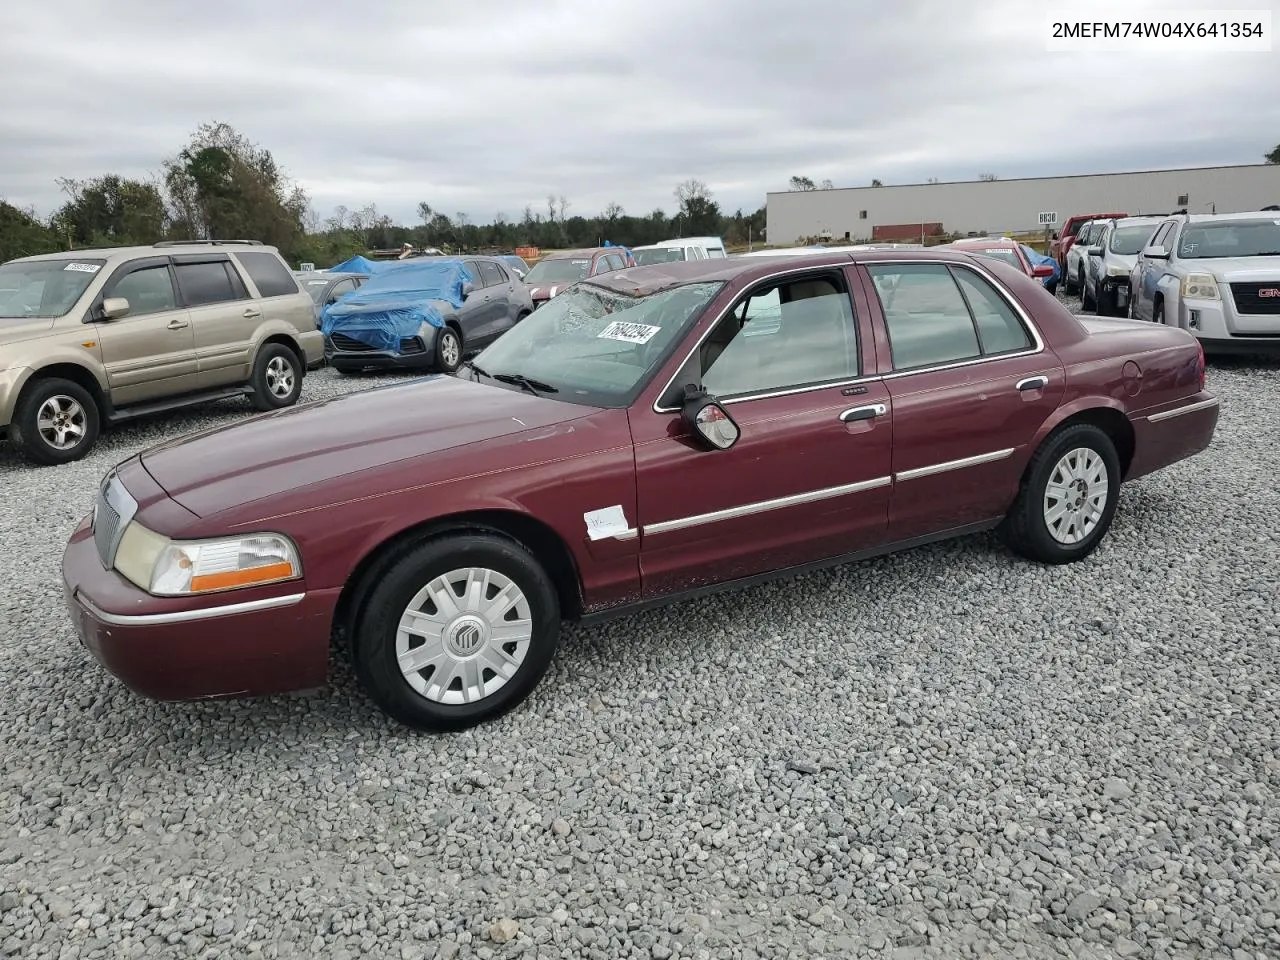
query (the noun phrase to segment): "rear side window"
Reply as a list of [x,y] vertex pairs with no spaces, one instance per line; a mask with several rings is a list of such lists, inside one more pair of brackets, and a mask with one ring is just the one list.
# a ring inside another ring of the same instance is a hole
[[282,261],[274,254],[262,252],[245,253],[235,253],[236,258],[247,272],[263,298],[296,294],[300,291],[295,280]]
[[237,300],[247,296],[243,283],[238,276],[232,273],[230,263],[226,261],[215,262],[179,263],[174,266],[184,302],[189,306],[197,306]]
[[868,265],[886,319],[894,370],[911,370],[949,364],[1030,347],[1031,338],[1009,306],[990,285],[968,270],[951,270],[941,264]]
[[504,281],[502,271],[493,263],[489,261],[480,261],[478,264],[484,287],[501,285]]

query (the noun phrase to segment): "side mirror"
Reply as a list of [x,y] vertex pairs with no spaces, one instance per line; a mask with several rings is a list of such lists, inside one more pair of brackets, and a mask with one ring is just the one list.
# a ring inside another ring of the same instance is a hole
[[1142,250],[1142,256],[1149,259],[1164,260],[1169,259],[1170,253],[1167,248],[1160,246],[1148,246]]
[[474,284],[468,281],[463,283],[462,286],[461,291],[463,299],[469,298],[475,291],[475,287]]
[[1100,257],[1104,254],[1103,247],[1096,245],[1088,247],[1087,252],[1089,256]]
[[110,321],[118,319],[127,315],[130,309],[129,301],[122,297],[110,297],[103,300],[100,312],[101,319]]
[[685,389],[685,397],[682,409],[682,418],[692,431],[702,438],[708,445],[717,450],[726,450],[735,445],[740,436],[740,428],[722,405],[701,389],[689,386]]
[[1032,272],[1032,276],[1036,278],[1047,278],[1052,276],[1055,271],[1053,266],[1048,264],[1041,264],[1033,267]]

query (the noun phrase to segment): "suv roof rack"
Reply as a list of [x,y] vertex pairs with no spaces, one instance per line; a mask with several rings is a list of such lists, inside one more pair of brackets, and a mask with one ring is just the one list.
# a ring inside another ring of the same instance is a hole
[[206,239],[204,240],[175,240],[159,241],[154,244],[155,247],[168,247],[188,245],[226,245],[233,244],[256,245],[263,245],[263,242],[259,240],[243,240],[239,239],[229,240],[218,240]]

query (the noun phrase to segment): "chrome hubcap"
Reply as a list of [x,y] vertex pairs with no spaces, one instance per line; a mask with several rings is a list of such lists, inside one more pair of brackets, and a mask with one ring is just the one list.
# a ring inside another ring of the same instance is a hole
[[1077,448],[1064,455],[1054,467],[1045,490],[1043,508],[1046,525],[1053,538],[1066,546],[1079,543],[1092,533],[1102,516],[1108,500],[1109,482],[1105,461],[1091,448]]
[[451,333],[445,333],[443,337],[441,348],[442,359],[446,365],[451,367],[455,365],[459,362],[460,345],[455,335]]
[[295,384],[295,374],[292,366],[284,357],[276,356],[269,361],[266,368],[266,380],[269,391],[278,398],[288,397],[293,391]]
[[517,584],[502,574],[486,568],[460,568],[432,580],[413,597],[400,619],[396,637],[396,656],[404,678],[419,695],[440,704],[472,704],[494,694],[515,676],[527,656],[532,637],[531,605]]
[[82,440],[86,432],[87,420],[86,412],[79,402],[70,396],[56,395],[48,399],[42,404],[37,413],[37,427],[43,440],[54,449],[64,450],[72,448]]

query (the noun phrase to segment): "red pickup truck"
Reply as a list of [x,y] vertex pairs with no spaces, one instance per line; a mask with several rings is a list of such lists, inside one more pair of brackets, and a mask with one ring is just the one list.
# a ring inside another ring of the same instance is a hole
[[1075,241],[1079,228],[1085,223],[1091,220],[1110,219],[1116,219],[1126,217],[1128,213],[1094,213],[1074,215],[1068,218],[1061,231],[1055,233],[1049,251],[1049,255],[1056,259],[1065,276],[1067,253]]

